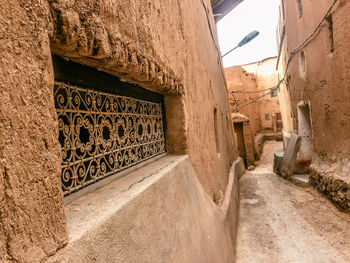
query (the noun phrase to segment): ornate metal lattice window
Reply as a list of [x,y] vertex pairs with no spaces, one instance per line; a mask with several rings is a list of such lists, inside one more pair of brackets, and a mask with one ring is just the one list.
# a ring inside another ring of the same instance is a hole
[[[54,93],[55,105],[58,116],[59,130],[59,141],[62,147],[62,165],[61,178],[64,195],[67,195],[99,180],[115,173],[165,152],[165,142],[163,108],[162,102],[145,100],[89,88],[71,83],[72,78],[67,81],[62,81],[60,70],[56,66],[55,70],[56,79],[54,87]],[[114,80],[108,85],[120,84],[125,86],[126,84]],[[104,74],[99,71],[99,75]]]

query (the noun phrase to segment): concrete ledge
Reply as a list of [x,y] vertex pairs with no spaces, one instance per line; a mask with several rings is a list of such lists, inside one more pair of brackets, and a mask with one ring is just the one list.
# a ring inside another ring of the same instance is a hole
[[226,227],[229,231],[233,246],[232,248],[235,258],[236,256],[236,243],[238,226],[240,197],[239,194],[239,180],[245,172],[245,166],[242,158],[239,157],[233,164],[231,168],[229,177],[229,181],[225,195],[225,199],[221,207],[222,210],[225,216],[224,221]]
[[310,175],[308,174],[295,174],[291,176],[290,181],[294,184],[300,187],[306,188],[311,187],[310,182]]
[[130,174],[134,171],[138,170],[151,163],[162,158],[168,154],[164,153],[147,160],[128,168],[113,175],[107,177],[102,180],[99,181],[84,188],[65,197],[64,198],[64,204],[67,205],[76,200],[103,187],[104,186],[109,184],[116,180],[121,179],[121,178]]
[[196,177],[192,166],[187,155],[183,156],[167,156],[148,165],[77,200],[66,206],[67,223],[70,240],[67,246],[47,262],[72,262],[76,263],[95,262],[210,262],[234,262],[235,256],[235,242],[237,222],[238,196],[238,176],[242,171],[242,160],[237,160],[232,167],[223,205],[219,208],[206,193]]

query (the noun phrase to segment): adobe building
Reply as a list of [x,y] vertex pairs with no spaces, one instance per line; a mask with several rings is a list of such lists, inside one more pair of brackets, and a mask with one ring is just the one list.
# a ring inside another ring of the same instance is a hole
[[[246,72],[255,74],[256,78],[256,90],[261,91],[263,90],[267,92],[256,93],[260,96],[255,96],[254,98],[258,97],[258,99],[255,103],[259,105],[260,110],[261,128],[263,130],[272,130],[275,132],[281,132],[283,127],[282,122],[280,111],[280,106],[278,96],[277,97],[278,91],[277,89],[269,94],[270,89],[275,88],[278,83],[278,73],[275,68],[277,57],[270,57],[272,58],[267,58],[259,62],[245,65],[241,66]],[[243,105],[241,107],[242,112],[244,110]]]
[[297,158],[297,169],[306,171],[310,170],[312,183],[338,206],[345,210],[350,210],[350,100],[350,48],[348,44],[350,40],[350,1],[318,1],[314,0],[308,1],[288,1],[282,0],[280,10],[280,25],[278,30],[279,54],[277,66],[280,73],[279,80],[283,80],[279,94],[282,114],[284,139],[286,143],[291,134],[295,133],[302,137],[300,149]]
[[[156,0],[138,1],[77,0],[21,1],[3,1],[0,13],[0,165],[0,262],[234,262],[238,196],[238,177],[244,170],[233,139],[233,129],[212,7],[209,0],[160,1]],[[233,8],[239,1],[216,1],[215,7]]]
[[[264,132],[275,134],[282,131],[282,120],[277,92],[278,91],[270,92],[278,83],[278,73],[275,68],[277,57],[272,57],[261,61],[244,65],[225,68],[225,74],[227,81],[229,99],[236,133],[243,129],[245,135],[243,144],[247,147],[239,153],[247,152],[245,159],[247,166],[254,165],[254,159],[259,159],[261,154],[263,141],[266,136],[257,134]],[[238,121],[242,119],[237,115],[243,115],[248,118],[242,123]],[[239,150],[241,148],[239,139],[241,136],[237,134],[238,138],[237,141]],[[256,156],[252,158],[250,151]]]

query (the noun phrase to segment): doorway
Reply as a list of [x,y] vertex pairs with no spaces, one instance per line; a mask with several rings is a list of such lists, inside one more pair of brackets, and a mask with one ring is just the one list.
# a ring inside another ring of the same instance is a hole
[[237,135],[237,142],[239,155],[244,161],[245,166],[247,167],[246,152],[244,137],[243,128],[243,122],[237,122],[239,123],[234,123],[234,128],[235,132]]
[[280,132],[282,131],[283,127],[283,125],[281,113],[276,113],[276,121],[277,131]]

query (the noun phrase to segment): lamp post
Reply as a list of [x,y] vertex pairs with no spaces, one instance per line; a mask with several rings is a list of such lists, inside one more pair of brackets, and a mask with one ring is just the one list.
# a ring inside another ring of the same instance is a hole
[[248,43],[259,35],[259,32],[255,30],[253,31],[244,37],[238,44],[238,45],[223,55],[222,57],[224,57],[239,47],[241,47],[246,44]]

